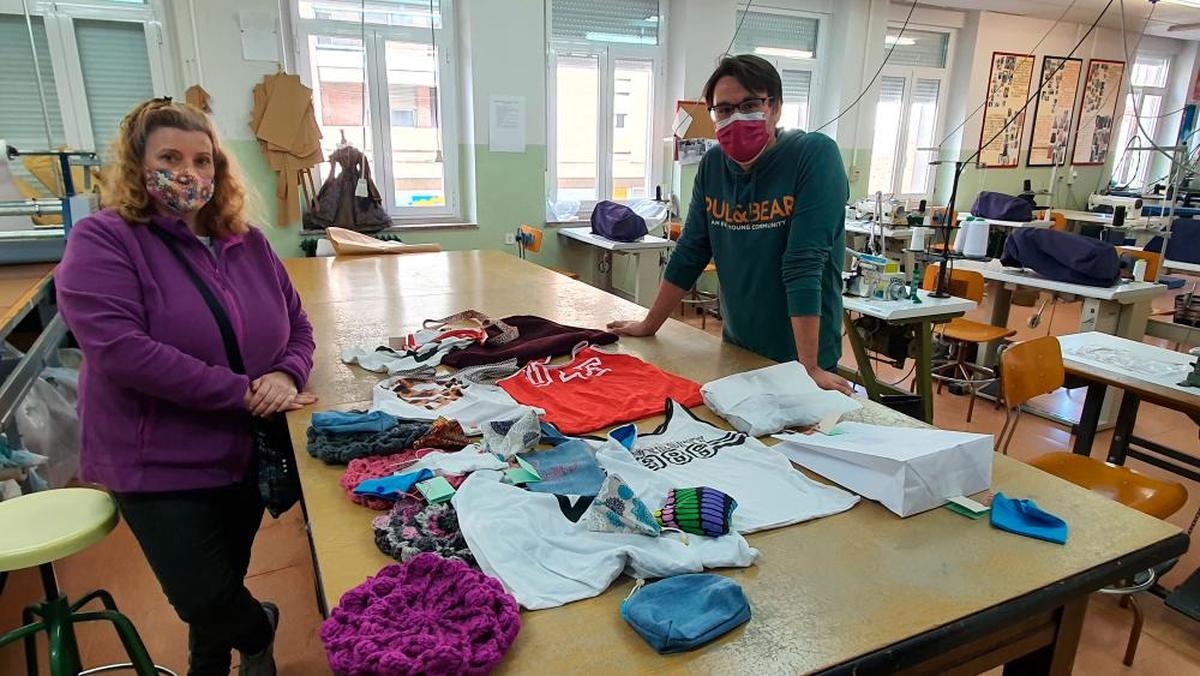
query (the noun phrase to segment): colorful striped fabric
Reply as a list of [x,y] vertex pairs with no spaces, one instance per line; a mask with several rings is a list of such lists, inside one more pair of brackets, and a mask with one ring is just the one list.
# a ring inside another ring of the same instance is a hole
[[664,527],[675,528],[688,533],[712,537],[724,535],[729,532],[733,513],[738,503],[730,496],[716,489],[707,487],[692,488],[672,489],[663,507],[655,512],[655,518]]

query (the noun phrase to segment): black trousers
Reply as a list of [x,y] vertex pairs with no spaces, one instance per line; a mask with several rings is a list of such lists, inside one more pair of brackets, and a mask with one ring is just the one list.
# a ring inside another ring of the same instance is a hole
[[189,628],[189,675],[230,674],[232,648],[250,654],[263,651],[273,639],[273,631],[265,611],[244,585],[253,543],[265,511],[255,483],[248,481],[237,485],[215,489],[161,493],[116,494],[121,514],[131,528],[172,606]]

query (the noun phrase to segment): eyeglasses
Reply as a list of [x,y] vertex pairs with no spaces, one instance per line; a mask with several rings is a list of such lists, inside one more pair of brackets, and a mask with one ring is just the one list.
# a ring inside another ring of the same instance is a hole
[[745,114],[755,112],[768,103],[774,100],[773,96],[763,98],[752,98],[746,99],[737,104],[730,104],[724,103],[711,106],[707,109],[714,118],[724,118],[732,115],[735,111]]

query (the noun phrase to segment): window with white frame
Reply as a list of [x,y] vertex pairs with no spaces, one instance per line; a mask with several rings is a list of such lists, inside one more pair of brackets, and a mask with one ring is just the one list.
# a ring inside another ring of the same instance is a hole
[[327,155],[346,142],[363,151],[372,165],[372,178],[380,190],[385,206],[399,224],[457,219],[461,216],[458,173],[457,89],[454,62],[455,48],[451,0],[297,0],[294,7],[302,76],[313,89],[315,114],[323,135],[322,147]]
[[1155,141],[1163,115],[1162,106],[1165,98],[1171,60],[1170,56],[1139,54],[1130,73],[1131,88],[1126,97],[1125,106],[1118,134],[1116,147],[1119,153],[1114,169],[1112,181],[1114,185],[1123,188],[1139,188],[1160,178],[1149,174],[1156,153],[1148,147]]
[[584,213],[599,200],[632,200],[652,196],[657,157],[655,150],[657,97],[661,96],[665,24],[659,0],[615,0],[609,3],[592,0],[551,0],[548,4],[550,32],[550,58],[548,62],[548,100],[551,146],[548,194],[552,201],[578,201]]
[[902,196],[923,197],[932,189],[933,169],[929,162],[935,159],[935,151],[920,149],[936,146],[948,76],[948,62],[951,51],[952,34],[944,31],[907,28],[901,36],[898,27],[891,27],[886,32],[884,50],[893,49],[887,64],[881,73],[868,187],[871,193],[878,191]]
[[755,8],[748,11],[739,9],[736,15],[735,26],[739,26],[732,50],[734,54],[752,54],[762,57],[774,65],[781,77],[783,98],[780,127],[792,129],[807,129],[814,121],[810,116],[812,92],[819,90],[822,73],[820,66],[820,40],[821,18],[817,15],[767,8]]
[[[137,102],[175,90],[165,59],[161,4],[156,0],[81,0],[70,3],[29,3],[37,66],[30,46],[30,31],[19,5],[0,1],[0,93],[0,138],[19,149],[36,150],[65,145],[78,149],[98,151],[103,159],[117,133],[121,119]],[[37,74],[39,70],[50,124],[49,140],[39,97]],[[25,178],[18,162],[11,165],[19,178]]]

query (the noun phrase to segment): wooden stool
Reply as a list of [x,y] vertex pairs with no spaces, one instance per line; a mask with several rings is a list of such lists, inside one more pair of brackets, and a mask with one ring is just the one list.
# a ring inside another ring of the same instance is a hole
[[[1152,478],[1129,468],[1112,464],[1074,453],[1056,452],[1034,458],[1029,464],[1084,488],[1156,518],[1166,519],[1181,509],[1187,503],[1187,491],[1180,483]],[[1100,592],[1122,596],[1120,607],[1132,609],[1134,618],[1123,662],[1127,666],[1131,666],[1135,657],[1144,619],[1133,595],[1153,585],[1158,575],[1155,568],[1134,576],[1131,586],[1119,588],[1107,587]]]
[[[119,612],[111,595],[106,590],[95,590],[72,604],[59,590],[52,562],[84,550],[107,536],[118,523],[116,504],[106,492],[85,488],[66,488],[35,493],[0,502],[0,521],[4,526],[0,539],[0,572],[38,567],[46,596],[42,602],[23,610],[23,626],[0,636],[0,647],[18,640],[24,640],[27,669],[31,676],[38,675],[36,633],[45,632],[48,638],[50,675],[57,676],[88,674],[120,669],[131,669],[141,676],[163,673],[175,676],[171,671],[154,665],[133,624]],[[112,622],[131,661],[123,664],[109,665],[84,671],[73,628],[77,624],[97,621]],[[80,612],[83,606],[98,599],[104,607],[103,611]]]

